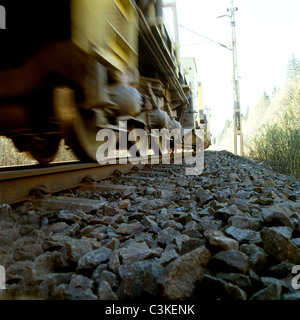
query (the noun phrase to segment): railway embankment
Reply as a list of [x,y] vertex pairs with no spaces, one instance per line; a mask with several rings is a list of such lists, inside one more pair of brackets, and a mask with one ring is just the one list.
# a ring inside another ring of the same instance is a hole
[[133,174],[120,174],[112,178],[53,195],[47,194],[17,206],[2,205],[0,213],[0,263],[5,269],[6,290],[0,290],[2,299],[31,299],[88,300],[92,299],[109,300],[139,299],[144,298],[203,300],[259,300],[300,299],[299,281],[293,271],[300,262],[300,183],[286,175],[277,173],[265,164],[247,158],[235,156],[227,151],[206,151],[204,171],[200,176],[187,176],[183,165],[150,166]]

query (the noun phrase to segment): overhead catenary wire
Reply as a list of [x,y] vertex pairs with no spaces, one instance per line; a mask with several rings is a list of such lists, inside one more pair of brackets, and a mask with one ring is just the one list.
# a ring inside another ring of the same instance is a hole
[[181,47],[185,47],[192,46],[200,45],[212,42],[208,40],[208,41],[199,42],[186,44],[182,45],[181,46]]
[[178,26],[197,35],[206,39],[211,42],[215,43],[231,51],[234,49],[230,48],[223,44],[219,42],[205,36],[195,31],[185,27],[186,26],[180,25]]
[[186,25],[194,25],[202,23],[209,21],[215,20],[219,18],[219,16],[217,17],[213,17],[205,19],[192,22],[185,24]]

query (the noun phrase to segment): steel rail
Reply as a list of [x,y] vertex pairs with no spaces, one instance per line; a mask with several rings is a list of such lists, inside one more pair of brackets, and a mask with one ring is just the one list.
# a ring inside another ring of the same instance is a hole
[[106,179],[114,175],[115,170],[119,170],[124,173],[128,173],[133,171],[133,165],[141,168],[146,165],[140,163],[135,165],[131,163],[121,164],[116,164],[100,165],[97,163],[75,163],[73,164],[65,164],[46,167],[29,169],[28,167],[24,170],[15,170],[0,173],[0,204],[12,204],[31,199],[30,190],[38,185],[45,185],[47,189],[52,193],[59,192],[71,188],[83,185],[82,181],[85,176],[90,175],[96,180]]

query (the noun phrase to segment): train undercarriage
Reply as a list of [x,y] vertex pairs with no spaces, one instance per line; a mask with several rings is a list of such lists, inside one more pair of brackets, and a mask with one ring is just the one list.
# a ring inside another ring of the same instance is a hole
[[[180,69],[179,57],[162,21],[162,1],[94,1],[88,5],[84,0],[54,1],[37,2],[29,1],[16,11],[11,2],[6,4],[7,10],[16,13],[13,20],[17,25],[4,35],[5,50],[1,53],[0,74],[0,134],[11,138],[19,151],[29,151],[38,162],[46,165],[55,158],[60,142],[63,138],[81,161],[97,161],[96,152],[104,141],[96,141],[97,133],[102,129],[109,129],[115,132],[117,144],[120,131],[119,123],[126,120],[126,130],[142,129],[148,133],[150,142],[151,129],[181,130],[185,129],[196,133],[194,113],[189,102],[190,90]],[[23,38],[25,32],[17,28],[23,23],[27,25],[27,37]],[[162,153],[161,139],[157,139]],[[193,141],[195,146],[196,134]]]

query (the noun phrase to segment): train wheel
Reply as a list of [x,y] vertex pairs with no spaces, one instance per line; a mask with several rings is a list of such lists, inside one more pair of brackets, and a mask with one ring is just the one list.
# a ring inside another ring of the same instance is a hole
[[29,151],[28,150],[26,143],[26,136],[16,136],[18,137],[13,137],[11,138],[13,142],[15,147],[16,147],[19,152]]
[[44,164],[48,164],[52,161],[53,161],[56,155],[58,150],[61,137],[59,135],[53,134],[39,134],[37,135],[31,135],[26,137],[26,144],[27,148],[26,148],[30,153],[39,163]]
[[98,149],[105,141],[97,141],[96,139],[99,129],[96,125],[95,120],[95,114],[93,110],[86,110],[76,105],[76,102],[74,90],[68,87],[58,87],[54,89],[54,97],[53,101],[55,114],[59,120],[62,132],[63,131],[66,142],[71,148],[76,156],[83,161],[97,161],[96,153]]

